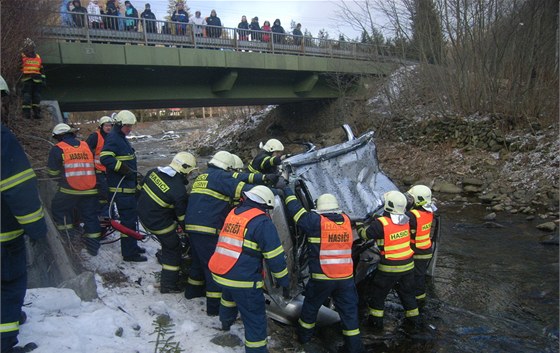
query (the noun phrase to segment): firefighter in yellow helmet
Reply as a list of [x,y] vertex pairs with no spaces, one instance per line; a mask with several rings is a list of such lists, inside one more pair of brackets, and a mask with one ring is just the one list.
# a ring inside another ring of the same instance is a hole
[[86,142],[90,148],[94,156],[94,160],[96,172],[97,186],[99,195],[100,211],[100,216],[104,217],[108,217],[108,208],[109,196],[106,173],[106,167],[100,162],[100,155],[104,145],[107,134],[111,131],[113,124],[113,119],[108,116],[104,116],[99,119],[98,128],[95,132],[91,133],[86,140]]
[[185,212],[187,207],[188,198],[186,190],[189,175],[196,170],[196,159],[190,152],[179,152],[173,158],[170,164],[164,167],[158,167],[147,172],[146,176],[143,180],[140,194],[137,204],[138,217],[146,230],[156,235],[162,246],[160,261],[162,265],[160,288],[160,293],[175,293],[181,291],[177,283],[182,253],[181,240],[177,231],[178,226],[184,229]]
[[262,143],[258,146],[262,149],[257,156],[252,160],[248,166],[249,171],[253,173],[273,174],[277,172],[277,168],[281,163],[287,156],[283,154],[284,149],[284,145],[280,141],[276,139],[269,139],[264,145]]

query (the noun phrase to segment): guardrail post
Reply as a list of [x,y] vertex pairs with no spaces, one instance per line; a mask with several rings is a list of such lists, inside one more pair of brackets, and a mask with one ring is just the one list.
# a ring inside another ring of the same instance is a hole
[[148,44],[147,31],[146,23],[146,19],[144,18],[142,18],[142,23],[144,38],[144,43],[147,47]]
[[86,41],[91,44],[91,41],[89,29],[89,14],[85,13],[84,15],[83,13],[84,19],[84,26],[86,29]]

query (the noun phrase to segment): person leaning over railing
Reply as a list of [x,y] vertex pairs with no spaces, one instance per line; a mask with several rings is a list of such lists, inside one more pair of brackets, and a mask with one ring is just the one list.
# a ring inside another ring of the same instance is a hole
[[283,44],[285,41],[285,35],[284,37],[285,32],[284,28],[281,26],[281,22],[280,19],[276,19],[273,24],[271,30],[273,33],[273,42],[276,43]]
[[90,27],[94,29],[98,29],[101,28],[102,24],[102,20],[100,14],[101,14],[101,10],[98,4],[98,0],[92,0],[88,5],[87,10],[88,14],[88,19]]
[[[105,12],[106,15],[111,16],[118,16],[119,14],[119,9],[117,4],[116,6],[115,0],[107,0]],[[104,17],[105,24],[105,28],[113,30],[118,30],[118,22],[117,24],[118,19],[115,17]]]
[[238,29],[245,29],[243,30],[238,30],[239,40],[248,41],[249,31],[247,31],[249,28],[249,24],[245,15],[243,15],[241,19],[241,21],[238,25]]
[[206,18],[207,26],[208,24],[207,32],[207,36],[213,38],[220,38],[222,33],[222,27],[221,29],[222,24],[220,19],[217,15],[216,11],[213,9],[211,12],[210,16]]
[[176,22],[181,22],[181,24],[175,24],[176,28],[176,34],[178,35],[182,35],[186,34],[187,23],[189,22],[188,13],[184,10],[184,6],[183,2],[178,2],[176,5],[176,9],[173,13],[171,17],[171,21]]
[[252,41],[260,41],[262,40],[262,36],[260,32],[261,30],[258,17],[256,15],[249,24],[249,28],[251,29],[251,37]]

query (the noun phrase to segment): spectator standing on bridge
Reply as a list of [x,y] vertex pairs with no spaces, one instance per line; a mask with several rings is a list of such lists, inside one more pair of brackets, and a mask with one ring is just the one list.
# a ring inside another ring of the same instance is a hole
[[[62,232],[70,231],[74,229],[73,211],[77,209],[84,224],[84,242],[89,255],[96,256],[100,246],[99,239],[101,235],[101,229],[98,217],[99,204],[98,199],[98,192],[96,188],[96,177],[93,153],[86,142],[78,140],[75,134],[77,130],[64,123],[59,123],[52,129],[52,136],[59,142],[50,149],[47,165],[47,172],[50,177],[59,178],[58,190],[53,199],[51,207],[53,219],[58,230]],[[73,230],[73,234],[78,233]]]
[[7,353],[29,352],[38,346],[31,342],[23,347],[16,345],[18,341],[19,327],[25,320],[26,316],[22,309],[27,287],[27,275],[26,244],[23,234],[30,236],[32,245],[46,239],[47,229],[44,217],[44,210],[39,197],[37,186],[37,178],[28,160],[25,152],[13,133],[2,123],[1,128],[1,180],[0,184],[1,194],[1,231],[0,235],[1,263],[1,301],[0,305],[1,317],[1,352]]
[[193,24],[193,29],[195,37],[204,37],[205,28],[202,26],[206,26],[206,22],[205,19],[201,17],[201,12],[197,10],[194,16],[190,17],[189,21]]
[[285,41],[285,31],[283,27],[282,28],[280,19],[276,19],[271,29],[273,33],[273,41],[274,43],[283,44]]
[[175,22],[179,22],[179,24],[175,24],[176,26],[176,34],[179,35],[184,35],[186,34],[187,24],[189,22],[189,18],[188,14],[184,9],[184,2],[180,1],[176,3],[176,9],[173,13],[171,17],[171,21]]
[[40,105],[42,88],[46,82],[46,78],[43,71],[42,59],[38,53],[37,55],[35,44],[29,37],[24,40],[21,56],[22,60],[22,76],[21,80],[23,84],[22,92],[23,96],[22,111],[24,118],[31,119],[31,110],[35,119],[41,119],[41,114]]
[[154,13],[151,11],[151,7],[149,3],[145,3],[145,9],[140,16],[144,20],[145,30],[148,33],[157,33],[156,17]]
[[80,28],[85,27],[86,23],[86,19],[87,9],[81,6],[81,4],[80,0],[73,0],[72,4],[73,4],[74,8],[72,10],[72,18],[75,26]]
[[241,19],[241,21],[238,25],[238,29],[241,29],[238,31],[239,39],[239,40],[246,41],[248,40],[249,32],[247,31],[249,28],[249,24],[245,15],[243,15]]
[[[101,162],[107,169],[107,175],[109,191],[114,198],[120,218],[121,224],[130,229],[135,231],[137,227],[136,197],[137,187],[137,164],[135,151],[126,138],[131,131],[137,120],[134,114],[126,109],[116,114],[114,118],[114,125],[107,137],[100,156]],[[137,245],[137,240],[133,238],[121,233],[121,251],[124,261],[139,262],[147,261],[147,258],[141,254],[145,253],[145,250]]]
[[302,34],[301,27],[301,23],[298,23],[292,32],[293,36],[294,44],[298,46],[300,46],[302,42],[303,32]]
[[98,0],[92,0],[88,5],[87,9],[88,15],[89,13],[88,19],[90,27],[94,29],[98,29],[101,28],[102,20],[101,16],[98,16],[101,14],[101,10],[98,4]]
[[107,0],[105,12],[106,15],[111,16],[115,16],[113,17],[104,18],[106,22],[105,23],[105,28],[112,30],[118,30],[118,22],[119,10],[118,6],[115,2],[115,0]]
[[125,22],[125,27],[126,31],[137,31],[138,29],[138,13],[136,9],[131,3],[129,0],[125,1],[125,15],[126,19]]
[[300,228],[306,233],[308,246],[310,279],[305,287],[305,297],[297,327],[297,333],[300,343],[305,344],[311,340],[315,326],[319,309],[328,298],[332,297],[341,319],[342,327],[342,332],[346,346],[344,352],[353,353],[360,353],[364,351],[360,336],[358,306],[359,299],[353,276],[353,266],[352,253],[353,237],[351,223],[349,217],[340,210],[338,202],[333,194],[323,194],[317,199],[315,212],[307,212],[289,187],[284,187],[285,201],[289,215]]
[[207,26],[208,24],[207,32],[207,36],[213,38],[220,38],[222,33],[222,27],[221,29],[222,24],[220,19],[217,15],[216,11],[213,9],[211,12],[210,16],[206,18]]
[[263,31],[268,33],[261,33],[263,43],[264,42],[270,42],[270,36],[269,32],[271,32],[271,28],[270,23],[268,20],[266,20],[263,25],[261,29]]
[[71,11],[72,1],[70,0],[63,0],[61,6],[60,5],[61,18],[61,22],[63,26],[73,27],[74,23],[72,19]]
[[260,41],[262,36],[261,37],[261,33],[259,33],[261,30],[258,17],[256,16],[254,17],[253,17],[250,24],[249,23],[249,27],[251,31],[251,37],[252,41]]

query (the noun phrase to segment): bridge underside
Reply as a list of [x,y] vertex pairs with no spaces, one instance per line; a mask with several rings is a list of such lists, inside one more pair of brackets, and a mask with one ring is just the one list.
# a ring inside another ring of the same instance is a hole
[[48,85],[43,92],[44,99],[58,100],[62,111],[80,111],[162,108],[240,105],[266,105],[338,98],[342,94],[341,87],[353,90],[359,89],[357,77],[363,75],[385,75],[394,65],[327,58],[303,57],[295,55],[286,55],[229,51],[141,46],[52,42],[38,49],[45,64]]

